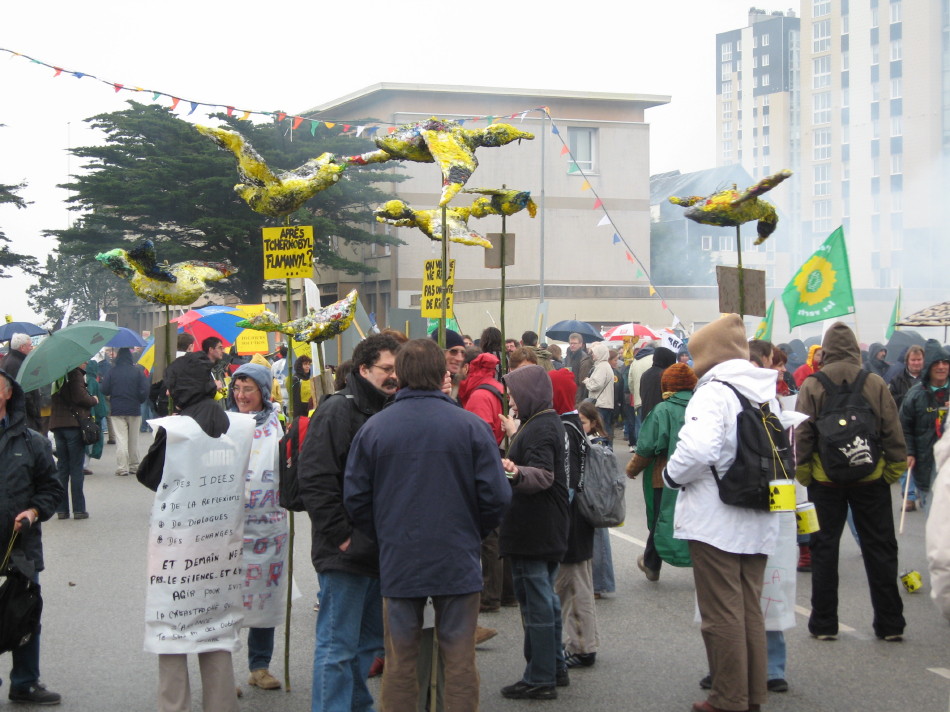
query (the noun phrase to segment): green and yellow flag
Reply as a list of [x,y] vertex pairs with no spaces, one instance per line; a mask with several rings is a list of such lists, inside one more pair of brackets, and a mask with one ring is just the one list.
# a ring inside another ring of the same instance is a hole
[[759,324],[754,332],[753,339],[760,340],[770,341],[772,333],[775,300],[773,299],[768,308],[765,317]]
[[822,245],[802,266],[783,291],[782,298],[787,311],[791,327],[854,313],[854,302],[849,271],[849,265],[843,230],[840,226],[826,240]]
[[899,286],[898,294],[896,298],[889,323],[889,326],[886,332],[886,338],[889,340],[898,328],[896,325],[900,319],[901,303],[901,289]]

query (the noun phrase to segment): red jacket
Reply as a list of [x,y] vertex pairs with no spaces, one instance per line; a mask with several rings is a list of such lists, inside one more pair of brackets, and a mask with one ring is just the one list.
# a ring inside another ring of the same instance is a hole
[[478,386],[487,385],[492,387],[500,393],[504,394],[504,388],[501,383],[494,378],[496,366],[499,362],[499,358],[489,353],[482,353],[470,363],[467,377],[460,384],[458,395],[459,401],[466,410],[473,413],[489,424],[496,439],[496,443],[500,444],[504,436],[500,418],[502,411],[502,404],[499,398],[490,390]]

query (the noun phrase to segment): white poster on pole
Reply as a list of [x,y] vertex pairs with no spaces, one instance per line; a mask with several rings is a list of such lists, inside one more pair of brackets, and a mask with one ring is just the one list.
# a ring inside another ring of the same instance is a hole
[[149,421],[153,427],[163,427],[167,434],[166,456],[162,479],[152,506],[148,540],[145,651],[163,654],[177,654],[236,649],[243,613],[242,596],[244,581],[242,562],[245,478],[255,426],[253,416],[229,412],[229,431],[218,438],[209,437],[192,417],[173,416]]

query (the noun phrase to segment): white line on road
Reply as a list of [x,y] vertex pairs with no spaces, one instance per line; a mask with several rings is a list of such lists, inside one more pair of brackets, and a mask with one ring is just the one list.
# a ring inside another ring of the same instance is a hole
[[928,671],[948,679],[950,679],[950,669],[944,668],[927,668]]

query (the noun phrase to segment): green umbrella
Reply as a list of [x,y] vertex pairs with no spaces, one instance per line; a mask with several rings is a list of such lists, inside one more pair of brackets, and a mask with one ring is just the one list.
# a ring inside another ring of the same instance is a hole
[[68,372],[86,361],[107,345],[112,336],[119,332],[119,327],[109,322],[99,321],[84,321],[63,328],[47,337],[27,355],[18,373],[17,380],[26,392],[48,385],[65,376]]

